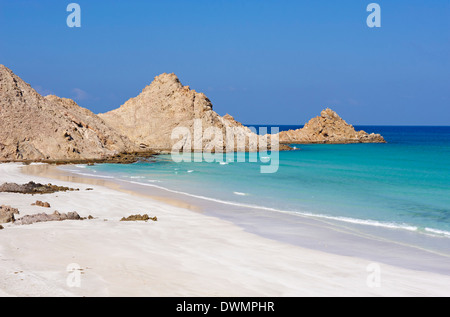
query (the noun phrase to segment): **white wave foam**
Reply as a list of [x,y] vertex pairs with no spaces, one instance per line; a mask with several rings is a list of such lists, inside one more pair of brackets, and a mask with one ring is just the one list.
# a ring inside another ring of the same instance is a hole
[[[372,220],[365,220],[353,218],[345,217],[336,217],[324,215],[317,215],[317,216],[318,217],[326,219],[335,220],[350,223],[371,226],[388,228],[393,229],[402,229],[410,231],[416,231],[420,228],[413,226],[406,224],[400,224],[388,222],[383,222]],[[314,214],[308,214],[308,216],[314,217],[316,215]]]
[[128,182],[146,186],[153,187],[170,192],[183,195],[223,204],[245,208],[258,209],[288,214],[298,216],[304,216],[312,218],[326,219],[331,220],[343,222],[369,226],[382,227],[392,229],[401,229],[410,231],[414,231],[418,232],[418,227],[413,226],[405,224],[401,224],[377,221],[373,220],[365,220],[353,218],[345,217],[339,217],[331,216],[320,214],[315,214],[306,212],[282,210],[274,208],[248,204],[234,202],[217,199],[199,195],[191,194],[185,192],[174,190],[161,186],[150,184],[135,182],[128,181]]
[[247,196],[250,194],[239,192],[232,192],[236,195],[243,196]]
[[425,231],[428,232],[439,235],[443,236],[450,237],[450,232],[436,229],[429,228],[425,228]]
[[[278,209],[270,207],[261,206],[222,200],[204,196],[189,193],[171,189],[150,183],[161,181],[156,180],[147,180],[147,183],[123,180],[122,181],[144,186],[157,188],[163,190],[174,193],[188,196],[200,199],[218,203],[245,208],[257,209],[282,213],[298,216],[303,216],[312,218],[325,219],[342,222],[375,227],[379,227],[391,229],[398,229],[422,233],[418,227],[406,224],[402,224],[391,222],[385,222],[368,219],[366,220],[354,218],[346,217],[332,216],[301,211],[291,211]],[[440,230],[431,228],[425,228],[425,232],[432,234],[436,234],[441,236],[450,237],[450,232]],[[113,179],[115,177],[95,175],[77,172],[77,174],[96,177]],[[237,195],[248,195],[248,194],[237,192],[233,193]]]
[[71,169],[67,168],[63,168],[65,169],[61,169],[68,172],[77,173],[80,171],[78,170]]
[[106,176],[95,174],[84,173],[78,172],[77,174],[85,176],[93,177],[97,178],[114,179],[116,178],[111,176]]
[[[121,181],[133,184],[147,186],[151,186],[150,184],[142,183],[143,182],[131,181],[121,180]],[[148,180],[149,183],[156,182],[160,182],[158,181]]]

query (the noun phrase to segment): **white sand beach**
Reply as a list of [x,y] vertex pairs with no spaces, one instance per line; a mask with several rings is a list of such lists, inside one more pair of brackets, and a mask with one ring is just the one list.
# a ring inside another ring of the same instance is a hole
[[[0,164],[0,183],[11,182],[22,184],[32,181],[76,188],[80,191],[35,196],[0,192],[0,205],[9,205],[20,210],[20,216],[42,212],[51,213],[56,210],[66,213],[76,210],[82,217],[93,216],[94,220],[50,222],[27,225],[4,224],[5,229],[0,231],[0,296],[252,296],[450,296],[450,277],[433,273],[413,271],[381,264],[380,287],[370,288],[367,283],[369,261],[361,259],[334,255],[286,244],[246,232],[241,228],[229,222],[147,197],[132,194],[97,185],[79,184],[23,174],[20,164]],[[120,218],[138,213],[158,217],[158,222],[120,222]],[[80,267],[79,286],[67,282],[68,277],[73,276],[66,269],[72,264]],[[51,203],[51,209],[30,205],[37,200]]]

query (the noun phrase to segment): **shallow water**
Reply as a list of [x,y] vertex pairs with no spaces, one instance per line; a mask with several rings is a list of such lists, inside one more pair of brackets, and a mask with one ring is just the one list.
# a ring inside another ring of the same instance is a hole
[[[279,167],[277,173],[267,174],[261,173],[261,158],[256,162],[249,162],[249,155],[245,154],[246,162],[237,162],[237,157],[223,157],[220,162],[174,162],[170,155],[160,156],[150,162],[142,162],[130,165],[103,164],[90,167],[83,166],[71,167],[71,171],[84,175],[114,179],[137,185],[170,197],[176,196],[193,204],[203,206],[208,213],[228,219],[253,232],[288,242],[347,255],[364,255],[364,250],[351,247],[353,239],[358,238],[363,246],[370,242],[378,252],[366,252],[365,258],[390,259],[391,264],[410,263],[420,254],[425,259],[424,252],[438,258],[435,267],[440,271],[450,271],[448,259],[450,255],[450,127],[359,127],[368,132],[381,133],[389,143],[383,144],[316,145],[295,145],[300,150],[279,153]],[[424,269],[428,264],[415,263],[412,268]],[[394,253],[409,254],[402,257]],[[270,157],[271,152],[260,156]],[[384,256],[380,250],[386,250]],[[280,127],[284,130],[291,127]]]

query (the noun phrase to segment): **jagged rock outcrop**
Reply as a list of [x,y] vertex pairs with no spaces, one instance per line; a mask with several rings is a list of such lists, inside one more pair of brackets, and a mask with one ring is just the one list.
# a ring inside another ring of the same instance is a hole
[[60,213],[56,211],[52,214],[50,214],[42,213],[30,215],[26,215],[22,217],[15,222],[16,225],[28,225],[41,222],[57,221],[72,220],[83,220],[86,218],[81,218],[79,214],[76,212],[70,212],[66,214],[64,213]]
[[106,125],[104,121],[90,111],[79,107],[73,100],[51,96],[43,97],[5,66],[0,65],[0,161],[11,161],[28,160],[32,161],[49,160],[63,160],[100,159],[115,155],[119,153],[133,151],[137,148],[126,137],[119,134],[113,129]]
[[50,184],[45,185],[43,184],[32,182],[32,181],[26,184],[6,183],[0,185],[0,192],[12,193],[29,194],[50,194],[58,192],[79,191],[79,189],[75,189],[67,187],[54,185]]
[[335,112],[328,108],[321,112],[321,115],[310,120],[303,128],[296,130],[283,131],[279,133],[279,137],[280,143],[296,143],[301,144],[320,143],[335,144],[358,143],[385,143],[384,138],[379,134],[369,134],[364,131],[356,131],[353,126],[348,124]]
[[[0,64],[0,161],[50,161],[62,163],[86,161],[124,163],[135,162],[137,157],[150,155],[152,151],[170,151],[174,149],[188,151],[228,152],[233,151],[256,151],[267,144],[267,148],[271,150],[270,138],[279,137],[280,143],[340,143],[385,142],[379,134],[368,134],[363,131],[357,132],[334,112],[329,109],[323,111],[321,116],[313,119],[301,129],[294,131],[288,131],[270,136],[259,136],[227,114],[222,117],[214,111],[211,101],[203,94],[182,85],[175,74],[161,74],[136,97],[129,100],[118,109],[98,116],[86,109],[80,107],[72,100],[51,95],[43,97],[6,67]],[[291,149],[287,146],[279,145],[280,150]]]
[[[129,100],[118,109],[99,115],[108,124],[143,148],[150,148],[154,150],[170,151],[173,147],[197,151],[205,150],[215,152],[242,150],[256,150],[259,143],[257,135],[228,115],[222,117],[215,112],[211,102],[203,93],[199,93],[187,86],[183,86],[176,75],[164,73],[156,77],[150,85],[144,88],[138,96]],[[183,134],[183,131],[188,131],[188,134]]]

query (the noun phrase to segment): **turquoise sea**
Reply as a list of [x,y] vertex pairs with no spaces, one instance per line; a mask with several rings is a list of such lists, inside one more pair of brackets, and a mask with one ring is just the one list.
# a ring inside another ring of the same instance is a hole
[[[169,155],[161,155],[149,161],[128,165],[103,164],[92,166],[79,166],[70,170],[88,176],[111,178],[133,184],[146,186],[149,191],[155,190],[177,195],[180,199],[206,206],[205,210],[214,214],[215,209],[220,210],[216,214],[242,225],[248,230],[264,234],[264,230],[247,219],[263,214],[267,221],[260,224],[265,227],[283,228],[278,221],[284,216],[285,222],[293,224],[296,215],[340,226],[382,238],[386,238],[450,257],[450,127],[423,127],[363,126],[355,128],[382,134],[389,143],[383,144],[314,145],[294,145],[298,150],[279,153],[279,167],[276,173],[266,174],[260,173],[261,161],[251,162],[241,162],[225,157],[222,162],[174,162]],[[292,225],[289,230],[279,229],[285,232],[284,239],[290,242],[298,232]],[[267,229],[267,235],[283,239],[283,232]],[[299,127],[281,126],[280,131]]]

